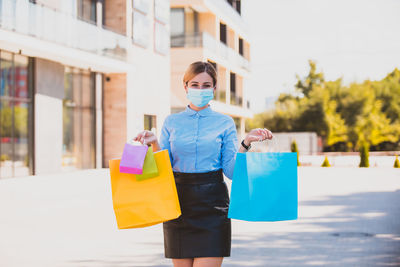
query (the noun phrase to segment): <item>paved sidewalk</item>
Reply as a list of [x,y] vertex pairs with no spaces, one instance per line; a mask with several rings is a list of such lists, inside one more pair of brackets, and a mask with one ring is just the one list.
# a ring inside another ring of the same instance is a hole
[[[233,233],[232,256],[224,260],[223,266],[316,266],[400,266],[400,171],[392,168],[333,168],[299,167],[299,220],[287,222],[257,223],[233,221]],[[163,257],[163,240],[161,225],[140,229],[117,230],[112,207],[108,169],[76,172],[65,174],[0,180],[0,266],[132,266],[172,266],[171,262]]]

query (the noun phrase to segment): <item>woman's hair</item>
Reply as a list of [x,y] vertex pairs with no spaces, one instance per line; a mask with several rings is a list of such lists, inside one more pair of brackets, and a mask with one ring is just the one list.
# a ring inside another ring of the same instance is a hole
[[217,81],[217,75],[216,71],[214,67],[211,63],[207,62],[198,61],[193,63],[188,67],[188,68],[185,73],[183,79],[184,84],[185,84],[199,74],[205,72],[210,75],[213,81],[213,85],[215,86]]

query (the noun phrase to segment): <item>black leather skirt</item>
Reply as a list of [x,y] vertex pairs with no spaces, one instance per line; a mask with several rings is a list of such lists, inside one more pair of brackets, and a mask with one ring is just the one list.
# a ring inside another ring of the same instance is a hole
[[227,218],[229,202],[229,197],[227,187],[223,179],[222,170],[205,173],[174,173],[182,214],[179,218],[163,223],[165,258],[172,258],[221,257],[230,256],[231,244],[231,221]]

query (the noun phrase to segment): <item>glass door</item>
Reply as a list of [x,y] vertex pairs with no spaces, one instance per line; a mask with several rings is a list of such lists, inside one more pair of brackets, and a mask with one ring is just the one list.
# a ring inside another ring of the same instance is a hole
[[4,51],[0,51],[0,178],[4,178],[21,176],[25,176],[33,174],[33,145],[32,122],[33,118],[32,105],[32,83],[29,58],[21,55],[17,55]]

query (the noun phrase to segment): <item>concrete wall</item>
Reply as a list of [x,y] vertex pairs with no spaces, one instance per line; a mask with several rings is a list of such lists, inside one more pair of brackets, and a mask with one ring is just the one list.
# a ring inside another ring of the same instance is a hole
[[[103,76],[110,78],[103,79],[103,127],[104,131],[103,144],[103,166],[107,168],[109,159],[121,157],[124,143],[137,135],[144,127],[144,115],[155,115],[157,119],[157,134],[159,135],[163,123],[166,116],[170,115],[170,54],[162,55],[155,52],[154,45],[154,24],[156,23],[154,17],[154,5],[150,5],[151,7],[146,15],[151,24],[151,32],[148,47],[142,47],[132,43],[127,50],[127,63],[131,66],[126,73],[108,73]],[[106,0],[106,26],[114,25],[117,28],[126,30],[127,37],[132,39],[132,1],[126,0],[120,0],[107,4]],[[123,19],[117,18],[123,14]],[[164,25],[168,29],[169,25]]]
[[[144,48],[135,44],[129,47],[128,52],[128,62],[132,67],[127,71],[126,92],[126,101],[127,105],[126,116],[126,136],[125,140],[131,139],[144,129],[144,115],[155,115],[157,127],[156,133],[159,137],[164,120],[170,113],[171,94],[170,85],[171,77],[170,54],[164,55],[160,54],[155,51],[155,39],[154,41],[155,31],[154,4],[152,4],[146,16],[149,18],[151,32],[148,47]],[[128,37],[131,37],[132,17],[132,1],[127,0],[127,31]],[[169,32],[169,23],[163,25]]]
[[34,112],[35,120],[35,173],[38,174],[52,173],[61,171],[62,161],[63,125],[62,112],[62,99],[64,96],[64,68],[61,64],[37,58],[35,64],[35,85],[36,91],[34,96],[35,100],[35,108]]
[[206,32],[208,33],[216,39],[220,37],[216,35],[217,29],[217,27],[218,26],[219,29],[219,24],[217,25],[216,17],[213,14],[209,13],[199,13],[199,31],[202,32]]
[[275,152],[291,152],[291,142],[296,141],[298,148],[300,154],[307,155],[314,155],[319,152],[318,147],[318,137],[316,133],[312,132],[293,132],[288,133],[273,133],[274,139],[262,142],[257,142],[253,143],[254,151],[263,152],[268,152],[266,151]]
[[36,4],[43,5],[51,8],[60,10],[62,7],[62,0],[36,0]]
[[126,115],[127,110],[126,105],[127,105],[126,96],[126,74],[108,74],[104,76],[103,87],[103,125],[104,129],[103,136],[103,166],[108,168],[108,160],[121,157],[126,137],[127,122]]

